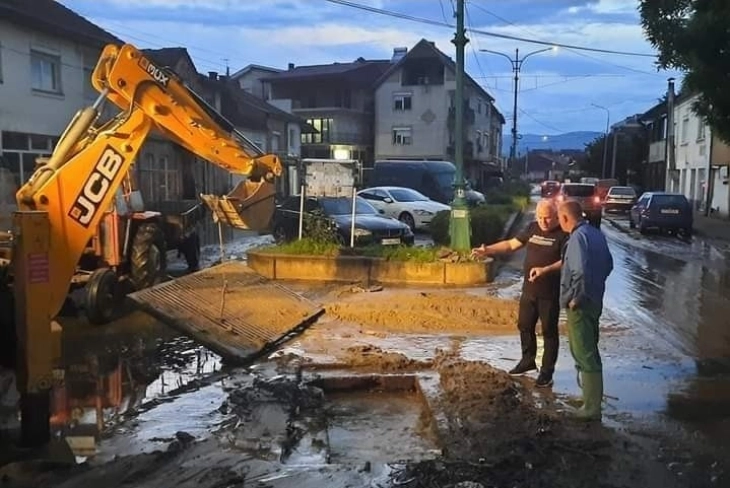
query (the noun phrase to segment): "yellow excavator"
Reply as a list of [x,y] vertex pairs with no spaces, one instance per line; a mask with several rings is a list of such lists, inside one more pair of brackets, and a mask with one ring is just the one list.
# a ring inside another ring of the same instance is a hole
[[[38,166],[31,178],[16,193],[17,207],[5,254],[0,256],[0,286],[12,295],[15,309],[16,363],[17,384],[21,397],[21,428],[26,444],[43,445],[48,439],[49,390],[52,385],[53,362],[59,355],[59,324],[55,321],[72,287],[81,284],[101,301],[95,305],[100,312],[108,307],[118,280],[127,278],[138,287],[155,284],[149,277],[159,270],[159,264],[149,264],[166,251],[159,241],[156,214],[135,207],[135,195],[131,170],[142,145],[152,132],[165,136],[203,159],[245,179],[228,195],[213,200],[235,210],[236,227],[260,230],[267,226],[274,211],[275,179],[282,175],[282,166],[276,155],[265,155],[170,71],[158,66],[131,44],[105,46],[92,75],[92,85],[101,93],[95,103],[76,114],[61,137],[52,155]],[[104,101],[111,101],[122,111],[108,122],[99,123],[101,108]],[[149,253],[135,260],[134,253]]]

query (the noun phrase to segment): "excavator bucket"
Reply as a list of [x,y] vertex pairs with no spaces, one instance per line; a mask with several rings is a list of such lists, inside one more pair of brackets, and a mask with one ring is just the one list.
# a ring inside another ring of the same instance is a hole
[[201,194],[200,196],[203,201],[210,209],[216,221],[237,229],[248,230],[264,230],[268,228],[275,209],[275,188],[274,184],[263,179],[257,182],[246,180],[241,181],[231,192],[223,196]]

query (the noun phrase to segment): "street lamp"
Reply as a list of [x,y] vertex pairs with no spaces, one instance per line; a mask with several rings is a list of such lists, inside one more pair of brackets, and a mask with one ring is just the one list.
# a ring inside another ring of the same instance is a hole
[[512,167],[514,167],[516,155],[517,141],[517,106],[519,83],[519,74],[523,64],[527,58],[534,55],[550,51],[557,52],[557,45],[550,48],[546,48],[534,51],[527,54],[521,58],[519,56],[519,48],[515,49],[515,57],[513,58],[506,54],[501,52],[484,49],[480,49],[480,51],[498,55],[504,57],[509,60],[513,70],[514,76],[514,98],[513,111],[512,142],[510,150],[510,159]]
[[601,177],[604,178],[606,177],[607,151],[608,145],[609,130],[610,120],[610,113],[609,109],[603,106],[591,103],[592,106],[601,109],[605,110],[607,114],[605,135],[604,138],[603,156]]

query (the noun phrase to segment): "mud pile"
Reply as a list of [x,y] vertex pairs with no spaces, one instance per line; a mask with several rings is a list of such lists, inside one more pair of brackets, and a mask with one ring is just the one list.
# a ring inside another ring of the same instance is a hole
[[430,487],[453,486],[460,482],[477,482],[484,486],[557,487],[586,487],[633,486],[638,475],[630,462],[616,458],[626,452],[613,432],[598,425],[584,425],[568,419],[556,410],[555,401],[549,396],[533,392],[530,385],[517,380],[485,363],[467,362],[444,354],[437,358],[435,365],[440,374],[442,393],[437,408],[443,419],[438,427],[444,450],[444,459],[411,464],[395,476],[394,484],[408,482],[409,487]]
[[376,329],[384,329],[394,332],[420,332],[469,331],[473,332],[496,331],[514,331],[517,317],[518,302],[492,297],[450,292],[417,292],[405,290],[398,290],[376,294],[363,294],[351,297],[347,300],[327,305],[326,310],[328,316],[341,321]]

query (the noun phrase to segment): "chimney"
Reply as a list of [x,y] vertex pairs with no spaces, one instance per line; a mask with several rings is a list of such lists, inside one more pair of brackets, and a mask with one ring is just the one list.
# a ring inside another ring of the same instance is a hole
[[288,66],[288,70],[293,70],[295,68],[295,64],[293,63],[289,63]]
[[208,74],[209,79],[212,80],[217,80],[218,78],[218,73],[215,71],[209,71]]
[[406,55],[408,51],[408,47],[396,47],[393,51],[393,55],[391,61],[392,63],[396,63]]

